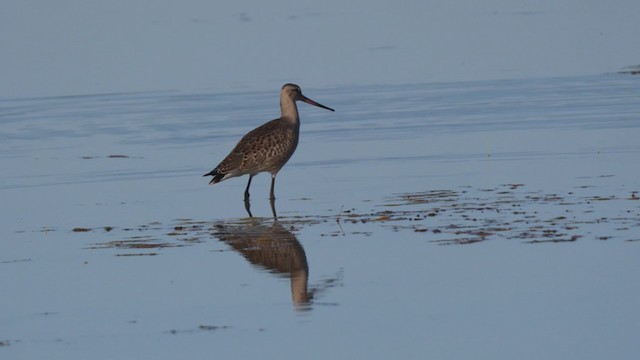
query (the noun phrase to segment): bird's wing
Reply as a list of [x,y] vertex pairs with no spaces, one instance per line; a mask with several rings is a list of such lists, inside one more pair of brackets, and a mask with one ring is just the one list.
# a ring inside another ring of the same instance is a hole
[[232,173],[236,171],[242,167],[244,155],[242,152],[239,152],[234,149],[216,168],[219,173],[223,174],[227,174]]
[[264,163],[268,155],[264,150],[269,147],[269,137],[265,135],[270,133],[270,129],[276,125],[275,120],[264,124],[246,134],[238,143],[231,152],[217,167],[218,171],[225,174],[239,171],[243,169],[255,169]]

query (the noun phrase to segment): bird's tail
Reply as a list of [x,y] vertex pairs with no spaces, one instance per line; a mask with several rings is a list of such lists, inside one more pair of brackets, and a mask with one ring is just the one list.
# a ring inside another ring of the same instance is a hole
[[209,183],[211,185],[215,184],[221,181],[225,176],[225,174],[220,173],[217,168],[203,175],[203,177],[209,176],[213,176],[213,177]]

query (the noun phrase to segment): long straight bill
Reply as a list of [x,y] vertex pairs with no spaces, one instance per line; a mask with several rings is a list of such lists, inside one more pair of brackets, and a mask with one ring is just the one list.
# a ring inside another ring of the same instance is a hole
[[332,111],[336,111],[333,109],[328,107],[314,101],[308,98],[303,96],[301,100],[309,104],[322,108]]

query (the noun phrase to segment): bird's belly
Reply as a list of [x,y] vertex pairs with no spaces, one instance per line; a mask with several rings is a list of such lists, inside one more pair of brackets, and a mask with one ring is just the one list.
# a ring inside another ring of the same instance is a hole
[[288,161],[292,155],[294,149],[284,152],[279,152],[271,154],[266,158],[261,171],[269,172],[273,174],[277,173]]

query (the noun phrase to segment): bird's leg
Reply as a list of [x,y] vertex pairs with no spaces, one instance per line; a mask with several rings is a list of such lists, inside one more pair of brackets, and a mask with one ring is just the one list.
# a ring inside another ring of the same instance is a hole
[[250,197],[249,190],[251,184],[252,176],[254,175],[250,175],[249,178],[247,186],[245,190],[244,195],[245,202],[249,200],[249,195]]
[[275,205],[275,198],[270,198],[270,203],[273,216],[276,221],[277,221],[277,215]]
[[246,211],[247,211],[249,217],[253,217],[251,212],[250,209],[250,201],[248,197],[245,197],[244,202]]
[[272,174],[272,179],[270,191],[270,200],[275,200],[274,190],[275,180],[276,175],[274,174]]

